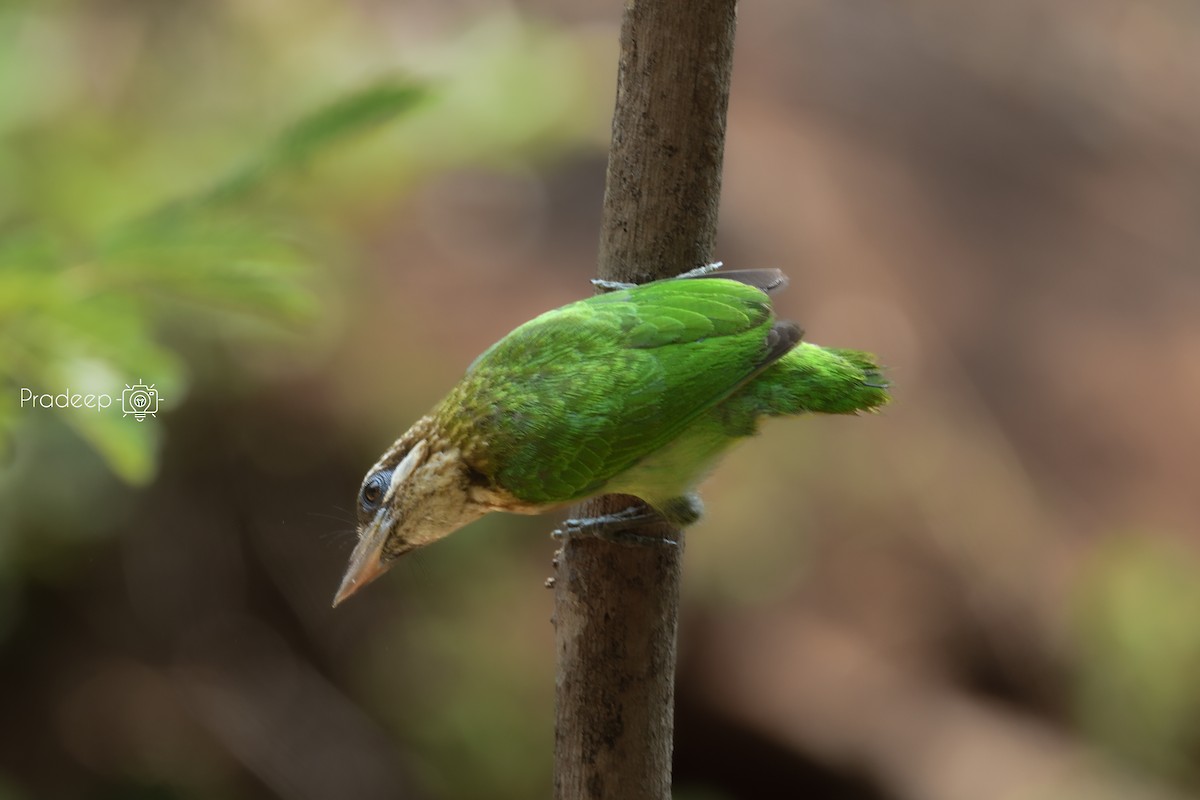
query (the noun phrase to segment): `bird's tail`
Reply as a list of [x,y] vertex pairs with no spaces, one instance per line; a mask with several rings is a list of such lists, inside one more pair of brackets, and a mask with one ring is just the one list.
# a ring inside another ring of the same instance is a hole
[[876,410],[889,401],[888,384],[873,355],[861,351],[827,348],[802,342],[755,378],[734,397],[732,406],[728,410],[736,415],[738,411],[770,416],[792,415],[808,412],[835,414],[845,414]]

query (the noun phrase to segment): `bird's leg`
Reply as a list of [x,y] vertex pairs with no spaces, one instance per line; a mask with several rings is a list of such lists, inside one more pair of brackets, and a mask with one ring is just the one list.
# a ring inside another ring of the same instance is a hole
[[612,281],[600,279],[591,279],[591,283],[598,288],[608,291],[620,290],[633,288],[637,286],[635,283]]
[[595,517],[565,519],[562,527],[552,532],[552,536],[557,539],[564,539],[574,536],[591,537],[623,545],[677,546],[679,542],[664,537],[648,536],[635,533],[629,529],[640,527],[660,520],[660,515],[647,505],[639,504],[616,512]]
[[[723,262],[715,262],[692,269],[676,276],[676,279],[684,279],[701,277],[717,270],[723,266]],[[601,279],[591,279],[591,283],[595,286],[606,291],[630,289],[636,287],[636,283],[612,281]]]
[[723,262],[717,261],[690,270],[676,276],[676,279],[684,279],[701,277],[717,270],[723,266]]

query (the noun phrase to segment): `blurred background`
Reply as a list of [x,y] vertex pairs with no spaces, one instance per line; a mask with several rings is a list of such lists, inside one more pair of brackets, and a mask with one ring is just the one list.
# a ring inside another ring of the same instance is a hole
[[[353,497],[367,467],[490,343],[528,317],[591,292],[617,50],[620,2],[384,2],[380,0],[2,0],[0,29],[0,799],[85,798],[533,798],[550,796],[554,668],[549,519],[491,517],[411,557],[336,612],[328,607],[352,545]],[[736,267],[781,266],[793,281],[777,305],[818,343],[877,351],[895,383],[895,401],[879,416],[778,421],[734,453],[704,488],[709,516],[688,535],[677,706],[676,793],[681,800],[806,797],[840,800],[1030,800],[1200,797],[1200,412],[1200,14],[1184,1],[762,0],[740,8],[718,257]],[[140,381],[158,392],[158,415],[141,422],[109,410],[21,406],[21,391],[119,394]]]

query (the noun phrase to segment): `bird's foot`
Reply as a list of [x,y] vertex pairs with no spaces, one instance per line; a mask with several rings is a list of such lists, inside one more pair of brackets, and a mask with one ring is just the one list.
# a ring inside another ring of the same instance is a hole
[[633,288],[637,286],[635,283],[612,281],[600,279],[591,279],[591,283],[598,288],[608,291],[613,291]]
[[[676,276],[676,279],[684,279],[701,277],[717,270],[723,266],[723,262],[715,262],[692,269]],[[636,283],[613,281],[601,279],[591,279],[591,283],[598,288],[608,291],[622,290],[637,287]]]
[[723,266],[723,262],[717,261],[693,269],[676,276],[676,279],[684,279],[700,277],[718,270]]
[[647,506],[637,505],[613,513],[594,517],[566,519],[561,527],[551,533],[555,539],[566,539],[572,537],[582,537],[595,538],[618,544],[637,546],[678,546],[678,541],[665,537],[644,535],[631,531],[630,528],[635,528],[661,521],[661,517]]

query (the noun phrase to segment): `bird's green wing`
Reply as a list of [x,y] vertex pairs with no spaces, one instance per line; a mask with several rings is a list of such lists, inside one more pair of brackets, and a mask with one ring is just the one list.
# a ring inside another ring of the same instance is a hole
[[488,480],[523,501],[538,504],[562,503],[601,491],[610,480],[673,439],[702,412],[716,404],[795,344],[800,331],[785,325],[774,325],[770,300],[762,290],[736,281],[715,278],[661,281],[593,297],[541,315],[513,331],[478,358],[438,410],[439,417],[452,441],[459,442],[465,459]]

